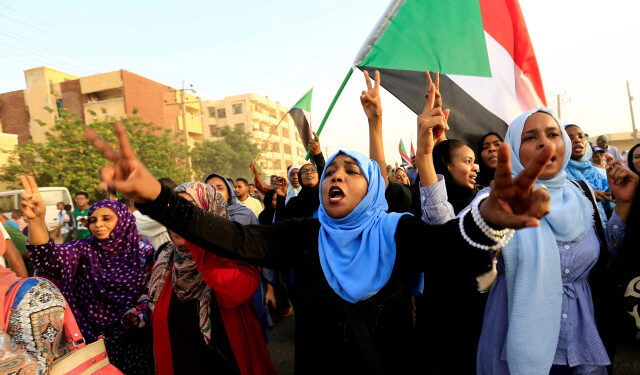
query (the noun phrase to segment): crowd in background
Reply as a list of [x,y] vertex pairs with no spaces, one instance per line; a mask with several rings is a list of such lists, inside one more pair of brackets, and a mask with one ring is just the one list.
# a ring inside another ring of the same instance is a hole
[[58,227],[50,230],[43,221],[46,210],[33,177],[23,177],[22,210],[2,217],[4,241],[0,246],[7,262],[0,275],[0,293],[13,293],[4,331],[36,361],[38,374],[47,374],[52,363],[67,352],[61,321],[67,301],[87,342],[104,338],[110,361],[125,374],[276,374],[267,349],[269,332],[279,320],[294,314],[295,322],[295,373],[360,373],[605,374],[626,357],[615,354],[618,344],[631,343],[638,357],[640,257],[636,254],[639,211],[636,190],[640,172],[640,144],[621,153],[602,135],[593,146],[578,124],[563,124],[550,109],[540,108],[523,113],[510,124],[506,134],[486,133],[474,145],[447,137],[449,111],[444,109],[437,81],[428,72],[424,111],[417,117],[418,148],[409,165],[387,165],[382,146],[382,107],[379,94],[379,73],[372,84],[365,72],[367,86],[360,99],[369,124],[370,156],[347,150],[323,156],[317,135],[306,145],[311,157],[307,164],[287,166],[287,175],[262,178],[255,162],[249,166],[254,180],[232,179],[212,171],[199,182],[156,180],[129,150],[121,128],[116,126],[122,154],[117,154],[94,135],[87,135],[114,165],[102,183],[113,199],[92,202],[87,192],[76,192],[74,211],[60,201],[57,207]]

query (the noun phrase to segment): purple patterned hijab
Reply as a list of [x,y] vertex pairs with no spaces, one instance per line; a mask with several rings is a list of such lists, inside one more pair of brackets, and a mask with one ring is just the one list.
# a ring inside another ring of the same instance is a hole
[[105,207],[111,209],[119,219],[108,238],[101,240],[91,237],[56,246],[56,251],[60,257],[60,279],[57,284],[73,311],[83,334],[89,342],[94,341],[99,334],[107,333],[108,338],[115,339],[122,333],[120,319],[125,312],[136,305],[136,300],[144,290],[146,282],[145,269],[148,255],[154,251],[149,243],[140,239],[136,227],[135,217],[130,213],[125,205],[119,202],[102,200],[92,205],[89,212],[89,216],[98,209]]

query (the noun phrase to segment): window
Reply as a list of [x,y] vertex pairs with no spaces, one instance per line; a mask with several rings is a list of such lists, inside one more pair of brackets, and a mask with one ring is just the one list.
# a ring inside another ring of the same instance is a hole
[[217,127],[218,126],[209,126],[211,136],[214,137],[218,137],[219,135],[219,131]]
[[271,126],[270,133],[274,135],[278,135],[278,131],[276,127],[274,127],[276,126],[272,127]]
[[275,160],[277,161],[274,161],[272,165],[273,167],[273,169],[277,170],[282,168],[282,165],[280,160]]
[[291,154],[291,146],[286,144],[283,145],[284,148],[284,152],[287,154]]
[[224,108],[220,109],[218,109],[217,112],[217,117],[220,118],[226,118],[226,112]]
[[209,115],[209,117],[215,118],[216,116],[216,111],[215,107],[207,107]]
[[282,137],[289,138],[289,130],[285,128],[282,128]]
[[56,102],[57,112],[59,118],[64,108],[63,101],[62,99],[57,99]]
[[240,104],[233,104],[232,109],[233,107],[233,114],[239,114],[243,113],[243,108],[242,103],[238,103]]
[[235,129],[239,129],[243,131],[245,131],[244,124],[245,123],[237,123],[233,126],[235,126]]

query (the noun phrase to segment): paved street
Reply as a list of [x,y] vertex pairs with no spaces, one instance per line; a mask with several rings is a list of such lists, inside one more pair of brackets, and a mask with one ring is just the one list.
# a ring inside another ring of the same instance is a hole
[[292,375],[294,366],[294,335],[295,329],[294,316],[293,314],[288,317],[282,318],[276,325],[276,326],[269,336],[269,342],[268,347],[269,353],[279,375]]

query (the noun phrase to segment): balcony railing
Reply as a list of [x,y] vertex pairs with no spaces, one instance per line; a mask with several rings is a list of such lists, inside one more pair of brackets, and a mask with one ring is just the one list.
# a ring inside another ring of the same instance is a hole
[[116,97],[118,98],[113,98],[102,100],[94,101],[90,101],[86,103],[85,104],[85,108],[91,108],[120,103],[124,103],[124,98],[122,97]]

